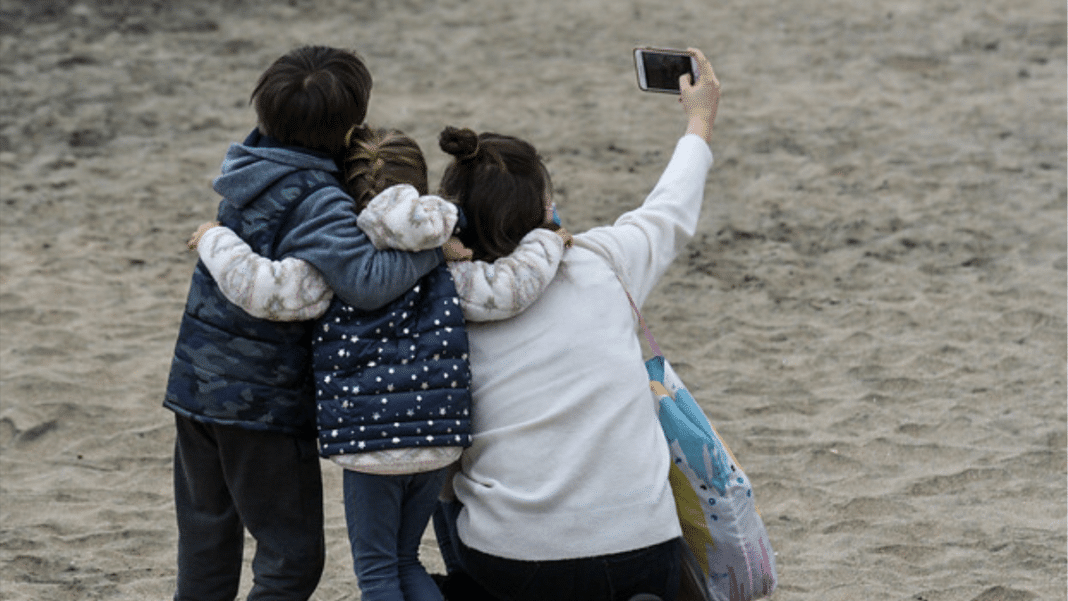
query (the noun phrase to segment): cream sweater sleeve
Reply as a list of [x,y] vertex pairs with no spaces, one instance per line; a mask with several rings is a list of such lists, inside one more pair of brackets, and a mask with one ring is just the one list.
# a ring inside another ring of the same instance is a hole
[[334,294],[321,275],[311,264],[299,259],[289,258],[273,261],[255,253],[235,232],[224,226],[209,229],[201,238],[197,248],[202,261],[215,280],[222,294],[230,301],[254,317],[275,321],[300,321],[317,318],[326,312]]
[[458,219],[458,207],[440,197],[432,195],[420,196],[413,186],[406,184],[399,184],[386,189],[371,200],[358,217],[357,224],[377,249],[387,248],[412,251],[428,250],[442,246],[451,237]]
[[554,277],[564,252],[564,244],[561,237],[546,229],[538,228],[526,234],[512,254],[490,263],[479,261],[451,262],[448,266],[454,280],[465,319],[475,322],[503,320],[519,314],[533,304]]

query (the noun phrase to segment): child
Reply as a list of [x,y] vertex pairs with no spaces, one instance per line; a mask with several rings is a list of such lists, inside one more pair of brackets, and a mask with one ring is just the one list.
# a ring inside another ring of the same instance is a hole
[[[281,323],[255,318],[229,304],[202,263],[194,271],[172,363],[164,405],[176,413],[175,498],[178,533],[176,600],[233,600],[239,589],[245,528],[256,541],[251,599],[306,600],[318,584],[325,557],[320,466],[315,447],[314,384],[311,379],[310,322]],[[214,188],[223,196],[217,217],[265,257],[297,257],[317,267],[335,294],[359,309],[375,309],[404,291],[442,262],[439,251],[413,253],[376,249],[359,230],[349,197],[340,186],[333,156],[344,147],[344,132],[365,118],[372,81],[364,62],[350,52],[324,47],[301,47],[276,60],[261,76],[252,96],[259,124],[243,143],[231,145]]]
[[[375,312],[357,311],[335,299],[321,318],[312,344],[319,403],[318,417],[320,453],[343,466],[346,514],[354,563],[363,599],[442,599],[439,591],[418,560],[419,546],[450,466],[470,442],[467,346],[462,310],[469,319],[501,319],[517,314],[534,301],[553,276],[568,236],[539,228],[527,236],[515,252],[493,264],[458,262],[436,269],[393,303]],[[458,216],[456,206],[426,193],[426,166],[416,142],[396,131],[355,129],[345,163],[346,182],[359,214],[358,223],[376,245],[415,250],[440,247],[450,238]],[[274,319],[302,319],[321,312],[329,290],[308,263],[287,259],[276,263],[253,254],[250,248],[227,228],[213,228],[199,237],[198,251],[228,297],[248,312]],[[458,300],[453,278],[462,291]]]

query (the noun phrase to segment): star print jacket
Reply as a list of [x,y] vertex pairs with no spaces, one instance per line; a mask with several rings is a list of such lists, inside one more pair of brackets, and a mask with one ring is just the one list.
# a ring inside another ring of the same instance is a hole
[[468,344],[463,317],[453,280],[444,264],[427,275],[407,293],[385,307],[375,311],[360,311],[335,298],[326,313],[319,319],[312,341],[313,369],[316,380],[320,453],[323,457],[417,447],[468,447],[471,443]]

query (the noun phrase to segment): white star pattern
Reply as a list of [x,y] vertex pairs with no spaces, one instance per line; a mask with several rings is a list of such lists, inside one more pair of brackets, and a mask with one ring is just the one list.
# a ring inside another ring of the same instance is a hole
[[[317,391],[319,424],[336,421],[336,426],[320,430],[326,452],[333,454],[368,452],[397,447],[428,447],[434,445],[462,445],[470,442],[468,396],[447,392],[465,388],[470,379],[462,317],[456,312],[462,303],[454,296],[429,299],[439,291],[435,283],[422,298],[411,295],[394,311],[366,313],[348,306],[333,309],[334,313],[319,323],[322,328],[315,347],[319,387]],[[324,374],[326,362],[337,363],[332,373]],[[370,389],[362,393],[356,383],[368,382]],[[356,330],[366,338],[358,346]],[[440,344],[430,344],[431,338]],[[412,291],[419,294],[417,285]]]

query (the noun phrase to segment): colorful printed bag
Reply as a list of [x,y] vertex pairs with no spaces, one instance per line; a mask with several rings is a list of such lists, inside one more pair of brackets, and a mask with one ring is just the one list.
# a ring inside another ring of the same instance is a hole
[[684,536],[701,569],[709,597],[714,601],[749,601],[769,595],[777,584],[774,556],[765,527],[755,505],[751,484],[733,455],[664,357],[658,354],[645,363],[659,406],[659,416],[673,459],[669,475]]
[[[672,460],[669,476],[683,533],[688,547],[683,567],[684,580],[679,600],[748,601],[762,598],[772,593],[777,583],[775,559],[764,524],[756,508],[751,484],[740,465],[662,353],[632,299],[631,304],[639,319],[655,356],[645,363],[657,404],[659,418],[670,448]],[[694,576],[701,581],[696,587],[693,582]]]

